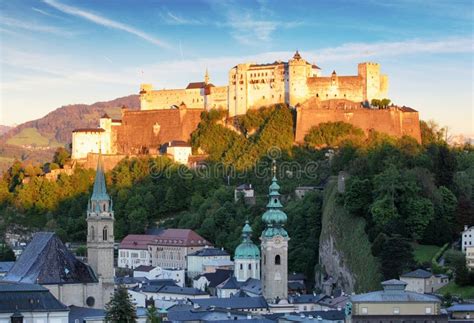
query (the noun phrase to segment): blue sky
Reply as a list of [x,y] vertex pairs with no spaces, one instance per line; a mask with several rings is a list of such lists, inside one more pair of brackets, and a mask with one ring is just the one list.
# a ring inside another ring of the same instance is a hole
[[450,132],[474,135],[473,106],[473,2],[469,0],[427,1],[408,0],[286,1],[180,1],[97,1],[61,0],[13,1],[1,0],[0,5],[0,53],[1,95],[0,124],[15,124],[40,117],[62,105],[103,101],[138,92],[140,83],[153,83],[156,88],[179,88],[191,81],[201,80],[207,67],[214,84],[225,85],[229,68],[240,62],[253,61],[261,63],[288,59],[297,48],[308,61],[317,63],[327,76],[334,69],[340,74],[356,74],[357,62],[378,61],[390,79],[389,96],[396,104],[410,106],[420,111],[421,119],[433,119],[450,128]]

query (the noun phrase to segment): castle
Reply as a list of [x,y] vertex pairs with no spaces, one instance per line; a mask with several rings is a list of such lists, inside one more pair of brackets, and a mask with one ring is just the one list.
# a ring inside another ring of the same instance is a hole
[[316,64],[311,64],[302,58],[298,50],[288,62],[277,61],[269,64],[244,63],[233,67],[229,72],[228,85],[224,86],[215,86],[209,82],[209,76],[207,70],[203,82],[197,82],[189,83],[185,89],[161,90],[153,90],[152,84],[142,84],[140,91],[140,102],[142,110],[168,109],[178,107],[181,103],[185,103],[188,109],[207,109],[218,108],[228,110],[229,117],[245,114],[248,109],[281,103],[285,103],[292,107],[302,103],[311,97],[317,97],[323,100],[341,98],[357,102],[371,101],[373,99],[380,99],[386,96],[388,85],[388,76],[380,74],[380,65],[375,63],[359,63],[358,68],[358,74],[353,76],[338,76],[335,71],[328,77],[321,76],[321,70]]
[[113,119],[105,115],[99,120],[99,128],[77,129],[72,132],[72,159],[85,161],[90,166],[95,165],[95,161],[89,159],[100,151],[108,157],[116,156],[117,161],[125,156],[144,154],[157,154],[161,145],[173,141],[189,141],[191,133],[197,128],[202,112],[211,109],[221,109],[226,111],[229,119],[246,113],[249,109],[276,104],[285,104],[296,110],[295,143],[301,143],[310,129],[322,122],[344,121],[361,128],[367,133],[374,130],[398,137],[409,135],[421,143],[421,136],[417,111],[410,108],[392,106],[385,109],[370,109],[368,102],[386,97],[388,86],[388,77],[380,73],[380,65],[375,63],[358,63],[358,74],[351,76],[339,76],[335,71],[329,76],[321,76],[321,68],[303,59],[298,50],[288,62],[277,61],[269,64],[244,63],[233,67],[229,70],[228,86],[214,86],[210,81],[207,70],[203,82],[189,83],[185,89],[163,90],[153,90],[152,84],[142,84],[140,88],[140,111],[133,111],[123,108],[121,119]]

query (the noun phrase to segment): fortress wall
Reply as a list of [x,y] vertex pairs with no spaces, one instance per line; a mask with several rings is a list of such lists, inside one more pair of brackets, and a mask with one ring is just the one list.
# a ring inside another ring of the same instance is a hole
[[339,108],[335,103],[346,100],[333,100],[335,104],[329,104],[323,105],[329,101],[322,101],[319,106],[311,105],[304,105],[297,108],[297,118],[295,140],[298,143],[303,143],[305,135],[309,132],[312,127],[327,122],[335,122],[340,121],[349,123],[360,128],[367,134],[371,129],[396,137],[407,135],[411,136],[421,143],[421,133],[420,133],[418,112],[414,110],[410,111],[404,111],[400,108],[393,108],[381,110],[376,110],[368,109],[349,104],[345,106],[340,103]]
[[208,109],[220,109],[227,110],[228,104],[228,86],[222,86],[218,87],[211,87],[210,90],[210,94],[208,97],[208,101],[206,105],[207,110]]
[[106,132],[100,128],[100,131],[92,129],[89,131],[74,131],[72,134],[72,151],[71,155],[72,159],[78,159],[85,158],[87,154],[91,152],[98,153],[100,150],[105,153],[111,153],[110,132]]
[[334,83],[331,77],[316,77],[308,78],[309,95],[313,97],[318,97],[322,100],[338,98],[341,98],[357,102],[364,102],[362,78],[358,76],[337,76]]
[[140,96],[141,102],[141,110],[164,109],[169,109],[173,105],[179,106],[183,101],[189,109],[202,109],[204,106],[204,96],[203,89],[176,89],[174,90],[155,90],[145,93]]
[[122,154],[138,154],[147,151],[153,153],[162,144],[174,140],[179,140],[188,141],[192,132],[197,128],[203,109],[187,109],[182,109],[153,110],[145,111],[136,111],[124,110],[122,118],[122,126],[117,128],[117,153]]

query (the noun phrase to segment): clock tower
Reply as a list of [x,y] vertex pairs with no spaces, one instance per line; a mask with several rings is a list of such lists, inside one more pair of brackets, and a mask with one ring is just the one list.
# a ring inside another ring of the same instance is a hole
[[276,178],[275,165],[274,168],[274,175],[269,190],[269,201],[267,205],[267,211],[263,214],[262,219],[265,224],[265,228],[261,235],[261,248],[262,260],[261,260],[263,296],[271,303],[276,303],[280,300],[287,299],[288,291],[288,245],[289,237],[284,227],[287,220],[287,216],[282,210],[283,207],[280,201],[279,185]]

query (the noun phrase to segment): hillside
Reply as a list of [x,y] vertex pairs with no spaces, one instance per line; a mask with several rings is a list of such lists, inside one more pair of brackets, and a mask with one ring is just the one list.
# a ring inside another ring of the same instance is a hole
[[1,135],[9,131],[9,129],[10,131],[12,127],[4,125],[0,125],[0,135]]
[[45,162],[50,160],[54,152],[57,147],[70,145],[71,139],[71,133],[74,128],[97,127],[100,116],[107,112],[111,117],[120,118],[120,108],[124,106],[131,109],[139,109],[139,103],[138,95],[130,95],[109,101],[99,102],[90,105],[82,104],[73,104],[60,107],[41,118],[24,123],[10,129],[1,135],[1,131],[4,126],[0,126],[0,172],[5,169],[5,165],[9,165],[13,159],[30,162]]
[[95,103],[90,105],[82,104],[74,104],[63,106],[49,113],[42,118],[21,124],[10,130],[0,137],[0,141],[5,141],[9,144],[19,146],[25,146],[25,145],[46,147],[47,146],[64,145],[71,142],[71,132],[73,129],[87,127],[96,127],[100,116],[105,112],[113,116],[120,117],[120,107],[125,106],[131,109],[138,109],[139,105],[138,95],[131,95],[108,101]]

